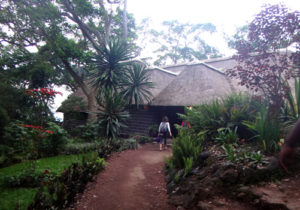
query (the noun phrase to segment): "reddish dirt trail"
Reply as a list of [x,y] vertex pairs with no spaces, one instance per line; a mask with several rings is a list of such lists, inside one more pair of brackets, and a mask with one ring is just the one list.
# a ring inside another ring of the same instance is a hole
[[124,210],[145,210],[156,209],[171,210],[176,208],[167,204],[166,184],[164,177],[163,168],[166,158],[171,155],[171,149],[159,152],[157,144],[147,144],[136,150],[130,150],[115,154],[107,160],[107,164],[104,170],[99,173],[95,182],[89,184],[83,194],[78,198],[74,208],[80,210],[80,209],[97,210],[115,210],[119,209]]

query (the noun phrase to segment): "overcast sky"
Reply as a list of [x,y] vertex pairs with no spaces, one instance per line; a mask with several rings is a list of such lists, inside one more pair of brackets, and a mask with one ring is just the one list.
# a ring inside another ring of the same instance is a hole
[[260,12],[263,5],[266,4],[273,4],[282,3],[293,10],[297,10],[300,11],[300,0],[222,0],[127,0],[127,8],[129,13],[133,13],[138,23],[141,20],[150,16],[152,23],[151,28],[159,27],[160,23],[167,20],[177,20],[183,23],[189,22],[192,23],[205,23],[209,22],[214,24],[217,28],[218,34],[212,36],[208,36],[206,41],[210,44],[218,48],[223,54],[228,55],[232,54],[234,52],[228,49],[225,41],[222,36],[225,34],[232,37],[237,27],[243,26],[252,21],[255,15]]
[[300,10],[300,0],[284,0],[286,1],[278,0],[127,0],[128,12],[133,13],[136,19],[140,20],[144,18],[149,17],[157,24],[165,20],[172,20],[176,19],[182,22],[201,23],[210,22],[214,24],[222,30],[224,30],[229,33],[233,33],[236,27],[244,25],[253,19],[254,15],[260,11],[263,4],[268,4],[283,3],[290,8],[294,10]]

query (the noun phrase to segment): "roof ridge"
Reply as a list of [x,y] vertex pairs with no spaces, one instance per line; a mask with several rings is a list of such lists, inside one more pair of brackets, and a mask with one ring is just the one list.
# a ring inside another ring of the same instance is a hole
[[152,66],[154,67],[150,67],[149,70],[153,70],[156,69],[164,72],[167,73],[171,74],[175,76],[177,76],[181,73],[177,73],[161,68],[162,67]]
[[180,66],[184,66],[195,65],[203,63],[207,63],[220,61],[233,59],[232,56],[227,56],[225,57],[216,58],[208,59],[200,60],[196,62],[184,63],[172,65],[168,65],[161,67],[163,68],[176,67]]
[[203,62],[204,63],[198,63],[201,64],[209,68],[218,72],[222,74],[225,74],[223,71],[208,64]]

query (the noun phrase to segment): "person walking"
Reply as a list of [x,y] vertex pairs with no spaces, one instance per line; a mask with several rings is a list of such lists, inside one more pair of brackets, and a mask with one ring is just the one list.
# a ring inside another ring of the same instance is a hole
[[167,133],[168,135],[168,132],[171,137],[172,135],[170,127],[169,121],[167,116],[164,116],[162,119],[162,121],[159,126],[158,133],[158,134],[160,137],[160,152],[163,148],[165,149],[167,148],[167,144],[166,146],[167,140]]

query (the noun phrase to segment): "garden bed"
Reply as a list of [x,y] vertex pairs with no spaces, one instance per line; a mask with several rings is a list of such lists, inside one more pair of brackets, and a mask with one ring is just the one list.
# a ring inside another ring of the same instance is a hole
[[[0,178],[1,176],[0,185],[0,209],[15,209],[16,207],[19,209],[27,209],[28,205],[33,202],[35,196],[40,186],[38,185],[35,187],[23,187],[21,186],[12,188],[8,185],[22,185],[17,179],[23,177],[25,178],[33,175],[32,174],[25,174],[27,170],[28,173],[33,171],[37,174],[42,174],[46,171],[54,175],[59,175],[74,163],[80,162],[85,155],[95,155],[95,152],[91,152],[91,153],[75,155],[61,156],[52,157],[39,159],[40,160],[26,162],[17,164],[7,167],[0,169]],[[33,170],[29,170],[31,166]]]

